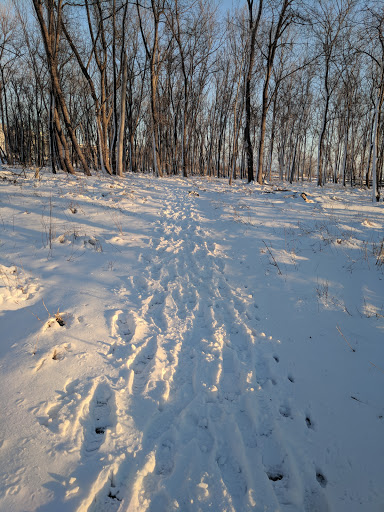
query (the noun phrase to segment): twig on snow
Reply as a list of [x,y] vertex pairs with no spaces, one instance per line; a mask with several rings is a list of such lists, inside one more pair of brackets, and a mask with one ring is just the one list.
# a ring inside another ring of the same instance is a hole
[[337,329],[340,334],[348,345],[352,351],[352,352],[356,352],[356,351],[351,345],[346,338],[338,326],[336,326]]
[[384,370],[380,367],[373,363],[374,362],[369,361],[369,363],[383,373],[384,373]]

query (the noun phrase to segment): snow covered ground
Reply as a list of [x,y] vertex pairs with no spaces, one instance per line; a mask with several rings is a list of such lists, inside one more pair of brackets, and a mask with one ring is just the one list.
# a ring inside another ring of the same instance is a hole
[[384,510],[384,296],[383,203],[372,205],[370,191],[329,186],[321,190],[308,184],[259,186],[205,179],[156,178],[139,175],[119,179],[43,174],[39,181],[32,173],[0,169],[0,511],[153,512],[186,511],[378,512]]

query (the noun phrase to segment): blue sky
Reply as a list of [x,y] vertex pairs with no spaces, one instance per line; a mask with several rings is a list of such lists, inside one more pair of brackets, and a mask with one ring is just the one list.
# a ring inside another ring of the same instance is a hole
[[218,0],[219,5],[225,12],[225,10],[230,9],[234,6],[234,7],[245,4],[245,0]]

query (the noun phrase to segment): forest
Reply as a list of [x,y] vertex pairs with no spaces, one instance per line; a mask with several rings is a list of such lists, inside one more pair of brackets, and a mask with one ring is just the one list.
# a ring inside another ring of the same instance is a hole
[[384,0],[0,0],[0,512],[383,512],[384,244]]
[[260,183],[274,179],[293,181],[306,180],[322,185],[329,182],[372,187],[372,201],[380,201],[384,159],[384,8],[382,0],[246,0],[227,10],[210,0],[35,0],[28,2],[14,0],[0,6],[0,111],[3,133],[0,156],[4,164],[41,167],[49,166],[55,174],[59,169],[73,174],[77,168],[89,176],[95,169],[120,176],[127,172],[151,172],[156,175],[213,176],[230,179],[242,178]]

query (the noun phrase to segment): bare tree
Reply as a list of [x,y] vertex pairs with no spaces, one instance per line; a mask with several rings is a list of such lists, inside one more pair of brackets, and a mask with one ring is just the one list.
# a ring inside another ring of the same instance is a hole
[[315,40],[319,46],[321,75],[322,83],[323,111],[318,144],[317,169],[317,184],[321,187],[324,183],[324,143],[328,121],[328,117],[331,98],[337,84],[337,76],[338,70],[335,66],[335,59],[338,46],[343,30],[346,26],[348,20],[348,16],[351,11],[354,4],[354,0],[341,0],[337,3],[330,0],[319,0],[310,10],[310,14],[312,22],[312,27]]
[[262,103],[258,155],[258,162],[257,179],[258,183],[262,184],[263,178],[263,165],[266,124],[267,115],[270,103],[269,88],[277,47],[282,36],[292,21],[293,17],[293,12],[289,9],[295,0],[282,0],[280,8],[277,17],[272,6],[272,16],[269,24],[267,36],[268,40],[267,46],[262,97]]
[[150,66],[150,88],[151,94],[150,98],[152,121],[152,131],[153,159],[155,170],[160,176],[163,176],[159,138],[159,134],[160,124],[157,103],[158,84],[161,64],[159,35],[161,18],[165,15],[166,0],[151,0],[150,6],[146,8],[149,14],[151,25],[151,33],[145,30],[142,12],[143,6],[136,0],[136,5],[142,39]]
[[382,176],[384,161],[384,126],[382,120],[382,116],[384,100],[384,15],[382,9],[375,6],[366,8],[365,29],[365,36],[358,50],[369,58],[372,81],[371,98],[371,102],[373,106],[373,114],[371,128],[371,145],[368,163],[367,177],[369,174],[369,169],[371,164],[372,185],[373,189],[372,194],[373,201],[380,201],[380,184]]
[[256,18],[254,20],[254,0],[247,0],[248,12],[248,29],[249,33],[248,56],[248,65],[245,83],[245,114],[246,116],[244,134],[244,141],[247,158],[248,182],[254,181],[254,162],[253,147],[251,137],[251,89],[253,70],[255,59],[255,53],[256,37],[259,26],[263,8],[263,0],[259,0]]
[[59,105],[64,121],[67,130],[74,148],[83,167],[85,174],[89,175],[91,174],[86,160],[78,143],[74,129],[71,120],[63,91],[60,84],[60,80],[58,72],[58,56],[61,30],[62,0],[60,0],[56,3],[52,0],[47,0],[45,11],[42,0],[33,0],[33,3],[41,31],[46,53],[48,66],[51,77],[53,94]]

